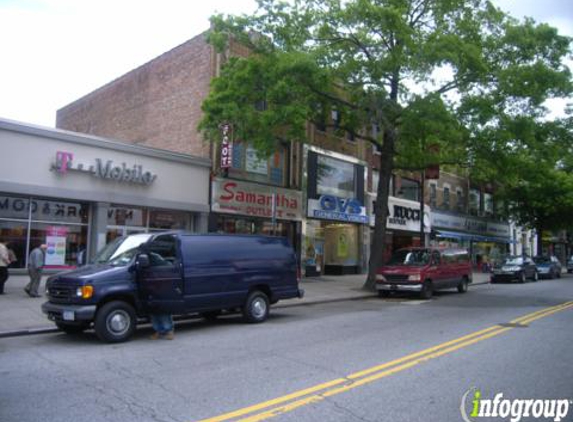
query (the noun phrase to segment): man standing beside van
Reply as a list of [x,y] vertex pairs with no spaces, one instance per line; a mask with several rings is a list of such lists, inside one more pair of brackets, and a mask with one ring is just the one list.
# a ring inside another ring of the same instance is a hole
[[30,281],[24,289],[27,294],[31,297],[40,297],[38,290],[40,285],[45,259],[45,252],[47,248],[47,244],[42,244],[31,251],[29,258],[28,265],[28,272],[30,277]]

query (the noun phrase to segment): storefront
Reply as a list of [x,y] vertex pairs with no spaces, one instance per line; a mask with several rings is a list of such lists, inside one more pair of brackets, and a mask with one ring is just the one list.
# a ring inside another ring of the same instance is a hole
[[[419,202],[390,196],[388,199],[388,212],[386,236],[384,246],[383,257],[384,263],[388,260],[394,251],[401,248],[421,245],[420,232],[421,215]],[[375,219],[374,210],[374,204],[377,197],[373,194],[368,194],[369,201],[371,237],[373,240]],[[431,231],[431,211],[428,205],[424,205],[424,232],[427,239]]]
[[47,244],[46,259],[47,269],[57,270],[76,266],[79,260],[91,256],[108,241],[120,235],[169,229],[182,229],[194,231],[206,231],[208,218],[208,186],[210,162],[200,158],[116,142],[101,138],[29,125],[0,119],[0,143],[4,147],[0,158],[0,240],[7,242],[17,257],[17,262],[10,266],[16,270],[26,268],[29,251],[43,243]]
[[303,223],[303,257],[304,269],[307,276],[315,276],[321,274],[359,274],[365,270],[366,262],[365,252],[368,248],[366,229],[369,221],[364,204],[365,198],[364,192],[366,172],[366,164],[354,158],[309,146],[304,147],[304,166],[303,170],[307,209],[305,221]]
[[509,246],[512,242],[510,228],[510,224],[476,217],[454,215],[438,212],[432,212],[433,244],[441,246],[453,246],[466,248],[471,252],[472,260],[477,269],[486,269],[501,258],[509,253]]
[[272,186],[230,179],[216,178],[212,181],[211,204],[212,213],[210,217],[209,230],[215,232],[245,234],[257,234],[286,237],[296,249],[300,252],[300,223],[302,219],[302,193],[299,191]]

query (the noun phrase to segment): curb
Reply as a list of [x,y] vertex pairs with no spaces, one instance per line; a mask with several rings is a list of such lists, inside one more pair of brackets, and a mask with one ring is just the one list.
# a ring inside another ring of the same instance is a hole
[[[273,308],[287,308],[325,304],[374,298],[378,297],[376,292],[347,297],[344,297],[328,299],[307,301],[303,302],[286,302],[288,303],[274,305]],[[43,328],[34,328],[0,332],[0,338],[6,338],[23,336],[56,333],[61,331],[57,328],[53,327],[47,327]],[[483,281],[485,282],[471,283],[471,286],[485,285],[491,283],[488,281]],[[196,317],[192,316],[188,318],[182,317],[174,318],[175,321],[191,319]]]

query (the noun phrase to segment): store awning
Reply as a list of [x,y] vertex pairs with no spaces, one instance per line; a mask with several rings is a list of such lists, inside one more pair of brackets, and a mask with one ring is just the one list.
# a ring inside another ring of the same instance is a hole
[[516,243],[508,238],[499,237],[493,236],[487,236],[461,232],[456,232],[440,230],[436,230],[437,237],[453,239],[468,240],[476,242],[484,242],[507,243]]

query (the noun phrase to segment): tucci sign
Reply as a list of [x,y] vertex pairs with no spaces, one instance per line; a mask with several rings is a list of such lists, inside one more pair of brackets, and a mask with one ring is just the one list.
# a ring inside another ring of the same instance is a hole
[[356,223],[367,224],[368,220],[366,213],[366,209],[360,201],[354,198],[342,198],[331,195],[323,195],[318,199],[308,199],[308,216],[320,219],[333,220]]

